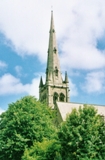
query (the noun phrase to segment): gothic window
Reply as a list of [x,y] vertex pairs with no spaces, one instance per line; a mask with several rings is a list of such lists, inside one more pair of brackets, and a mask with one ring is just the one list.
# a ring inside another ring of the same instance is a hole
[[55,69],[55,75],[58,76],[58,70],[56,66]]
[[54,105],[58,99],[58,93],[55,92],[53,96],[53,99]]
[[64,102],[65,95],[62,93],[60,93],[60,101]]

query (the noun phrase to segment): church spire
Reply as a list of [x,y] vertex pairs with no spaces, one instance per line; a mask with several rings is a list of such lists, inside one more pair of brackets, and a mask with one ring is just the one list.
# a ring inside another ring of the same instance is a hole
[[46,74],[46,81],[50,81],[49,80],[54,82],[55,80],[55,76],[57,80],[57,78],[58,76],[59,82],[62,82],[61,74],[60,69],[60,67],[58,55],[58,50],[56,41],[56,37],[54,25],[53,12],[52,10],[51,12],[51,20],[49,36],[49,40],[48,53],[47,65]]
[[46,81],[43,85],[42,76],[40,80],[39,91],[39,95],[40,101],[45,102],[46,102],[47,105],[51,107],[54,107],[57,101],[68,102],[69,102],[69,86],[67,73],[65,73],[65,79],[63,82],[60,68],[58,53],[58,50],[56,40],[55,28],[54,27],[53,10],[51,13],[51,20],[49,36],[48,54],[47,60],[46,75]]

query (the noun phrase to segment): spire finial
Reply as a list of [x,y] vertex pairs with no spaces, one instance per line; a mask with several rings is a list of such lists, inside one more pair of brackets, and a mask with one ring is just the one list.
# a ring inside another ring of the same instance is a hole
[[53,12],[53,6],[51,6],[51,12]]

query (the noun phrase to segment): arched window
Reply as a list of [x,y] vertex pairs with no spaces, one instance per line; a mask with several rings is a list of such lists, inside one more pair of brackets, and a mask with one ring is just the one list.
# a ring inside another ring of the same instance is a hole
[[64,102],[65,96],[63,93],[60,93],[60,101]]
[[53,99],[54,105],[58,99],[58,93],[56,91],[53,96]]

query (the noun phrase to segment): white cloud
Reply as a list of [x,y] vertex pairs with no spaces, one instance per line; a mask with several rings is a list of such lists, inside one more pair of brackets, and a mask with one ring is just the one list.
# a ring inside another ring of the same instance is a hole
[[[12,75],[8,73],[9,74],[6,74],[1,77],[0,78],[0,95],[9,95],[20,94],[24,93],[35,96],[37,98],[39,98],[39,89],[40,75],[43,75],[43,73],[37,73],[37,77],[33,79],[31,83],[29,84],[30,83],[26,84],[22,84],[19,78],[17,78]],[[44,78],[43,79],[45,80],[45,77],[43,76]]]
[[69,83],[70,93],[70,97],[73,96],[71,97],[76,96],[78,95],[78,91],[76,85],[71,81],[73,80],[69,79]]
[[4,62],[0,60],[0,69],[7,67],[7,64]]
[[22,67],[17,65],[16,67],[15,65],[15,70],[18,76],[21,76],[22,74]]
[[37,98],[39,98],[39,86],[41,75],[42,77],[44,85],[45,83],[45,74],[43,73],[36,73],[34,74],[36,78],[33,79],[31,85],[30,83],[30,88],[28,92],[30,96],[31,95],[32,95],[36,97]]
[[[75,49],[75,45],[73,48],[73,43],[71,43],[72,47],[67,43],[65,46],[64,53],[66,53],[62,55],[61,59],[61,63],[64,68],[68,68],[81,69],[89,70],[93,69],[97,69],[105,67],[105,54],[100,51],[94,47],[89,45],[84,47],[85,46],[80,46],[76,48]],[[69,53],[69,50],[71,47],[71,51]]]
[[105,67],[105,51],[101,51],[97,49],[97,41],[104,33],[105,27],[105,23],[103,20],[105,17],[105,11],[103,6],[105,5],[105,2],[96,0],[97,1],[84,1],[84,2],[81,0],[82,1],[78,1],[72,11],[73,21],[71,24],[71,27],[66,31],[68,32],[66,35],[65,44],[62,45],[62,51],[66,54],[62,55],[62,62],[63,66],[68,67],[82,69],[93,69]]
[[7,74],[3,75],[0,79],[0,95],[11,94],[17,94],[27,92],[29,88],[29,85],[25,84],[27,85],[24,85],[20,82],[21,81],[10,74]]
[[93,69],[105,67],[105,51],[101,51],[97,49],[97,40],[103,36],[105,28],[105,10],[104,8],[105,4],[105,0],[92,0],[94,1],[88,0],[71,0],[70,2],[66,1],[65,2],[60,0],[56,1],[55,0],[51,1],[47,0],[41,2],[41,3],[37,0],[12,0],[6,1],[8,0],[0,1],[0,30],[11,43],[11,47],[14,47],[18,53],[18,54],[23,55],[27,54],[29,55],[34,54],[38,56],[40,60],[45,62],[47,57],[48,37],[48,33],[50,26],[50,9],[52,4],[54,7],[54,13],[55,27],[57,35],[59,42],[60,52],[62,52],[61,63],[63,67],[68,68],[89,69]]
[[32,95],[36,97],[37,98],[39,98],[39,78],[40,77],[36,78],[33,79],[31,84],[30,85],[28,92],[29,95]]
[[99,93],[97,94],[105,92],[105,72],[99,71],[94,71],[96,72],[92,72],[88,73],[85,79],[85,83],[82,85],[82,89],[86,92],[91,93]]

